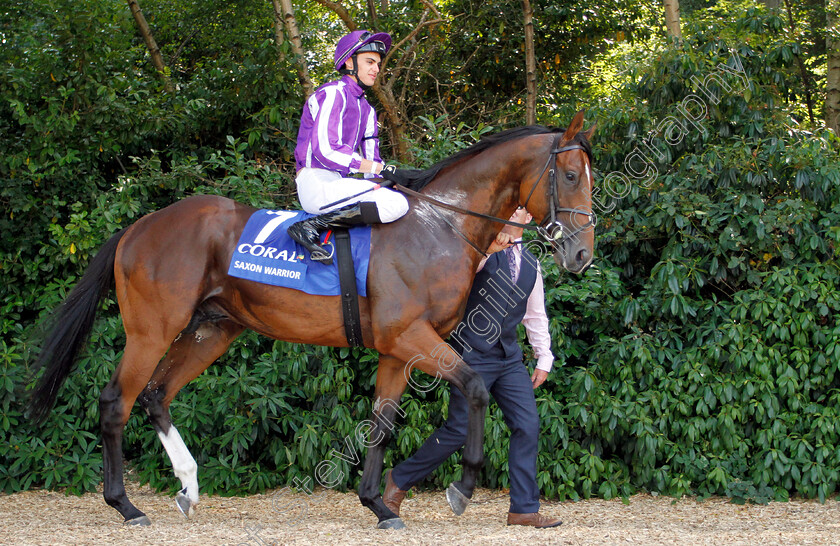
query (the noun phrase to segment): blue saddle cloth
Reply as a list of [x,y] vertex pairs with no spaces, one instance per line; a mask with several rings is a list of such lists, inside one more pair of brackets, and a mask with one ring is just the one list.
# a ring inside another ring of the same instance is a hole
[[[228,272],[232,276],[273,285],[296,289],[312,295],[340,295],[337,257],[333,255],[333,265],[328,266],[311,260],[308,251],[287,236],[287,229],[291,224],[315,216],[302,211],[263,210],[254,213],[249,219],[232,256]],[[362,226],[349,229],[358,295],[366,296],[366,284],[370,253],[370,226]],[[325,246],[334,253],[334,236],[330,236]]]

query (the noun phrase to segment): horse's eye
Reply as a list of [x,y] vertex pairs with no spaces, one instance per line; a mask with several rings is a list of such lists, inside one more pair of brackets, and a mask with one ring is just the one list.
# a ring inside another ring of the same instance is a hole
[[566,180],[570,183],[576,183],[578,179],[578,177],[577,172],[573,171],[567,171],[565,174]]

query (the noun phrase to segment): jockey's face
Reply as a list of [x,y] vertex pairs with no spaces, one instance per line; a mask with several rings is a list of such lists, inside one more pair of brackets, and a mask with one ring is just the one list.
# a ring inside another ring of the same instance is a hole
[[[373,86],[375,80],[380,70],[381,57],[378,53],[372,52],[362,52],[357,55],[357,75],[358,81],[367,86]],[[345,66],[349,69],[352,69],[352,59],[348,59]]]

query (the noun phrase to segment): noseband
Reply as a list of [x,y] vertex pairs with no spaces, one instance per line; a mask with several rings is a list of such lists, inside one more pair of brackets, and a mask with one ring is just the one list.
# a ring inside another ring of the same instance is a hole
[[[540,175],[530,191],[523,207],[527,205],[535,190],[542,180],[547,170],[549,183],[549,211],[541,224],[536,227],[491,216],[448,204],[410,189],[398,184],[393,187],[401,192],[445,209],[525,229],[537,231],[548,242],[556,249],[579,233],[596,225],[597,221],[594,213],[560,206],[556,183],[556,168],[551,166],[553,161],[556,165],[557,154],[574,150],[586,150],[582,145],[574,144],[558,148],[557,146],[564,133],[559,133],[553,141],[548,160]],[[568,234],[564,233],[565,229],[563,225],[557,218],[557,214],[562,212],[569,213],[571,217],[576,214],[588,216],[588,222]],[[482,255],[488,255],[482,250],[465,235],[445,216],[438,213],[445,223],[455,231],[461,238]]]

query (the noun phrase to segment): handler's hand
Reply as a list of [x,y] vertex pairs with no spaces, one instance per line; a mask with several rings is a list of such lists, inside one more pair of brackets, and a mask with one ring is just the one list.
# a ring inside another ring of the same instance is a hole
[[546,379],[548,375],[548,372],[539,369],[535,369],[531,377],[532,384],[534,389],[538,388]]
[[493,241],[488,249],[488,255],[502,250],[512,245],[516,238],[512,235],[504,232],[500,232]]

